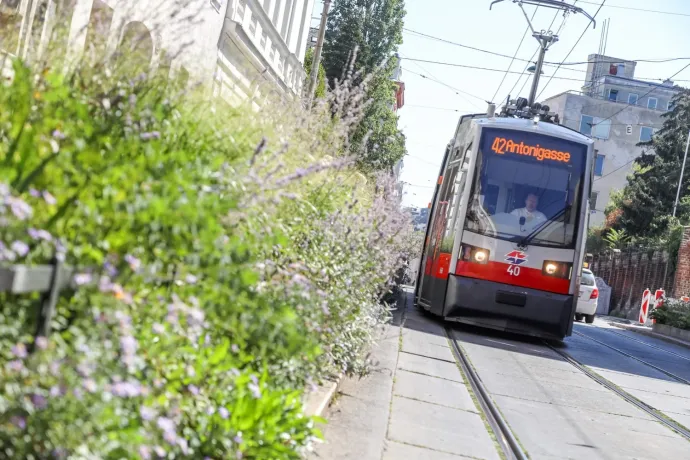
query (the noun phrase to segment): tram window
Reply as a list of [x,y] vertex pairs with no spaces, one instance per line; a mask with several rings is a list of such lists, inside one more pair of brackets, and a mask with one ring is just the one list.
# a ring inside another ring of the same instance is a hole
[[565,150],[571,150],[571,162],[541,161],[527,155],[497,154],[491,151],[491,145],[497,137],[486,136],[478,153],[476,168],[465,226],[467,230],[484,235],[511,241],[521,241],[529,235],[530,244],[557,247],[572,247],[575,241],[578,211],[580,207],[581,189],[584,179],[585,158],[586,146],[569,143],[556,139],[547,140],[543,135],[523,135],[529,145],[550,145],[548,149]]

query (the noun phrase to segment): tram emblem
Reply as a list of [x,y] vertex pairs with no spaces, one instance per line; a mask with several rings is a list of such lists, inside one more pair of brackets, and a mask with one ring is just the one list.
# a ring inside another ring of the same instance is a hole
[[508,262],[512,265],[520,265],[527,262],[527,254],[518,250],[516,250],[506,254],[505,259]]

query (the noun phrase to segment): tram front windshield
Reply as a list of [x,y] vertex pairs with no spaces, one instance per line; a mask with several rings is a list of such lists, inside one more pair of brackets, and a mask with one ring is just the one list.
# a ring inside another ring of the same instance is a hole
[[577,227],[585,176],[587,145],[534,133],[501,129],[486,128],[483,132],[478,153],[475,173],[465,226],[467,230],[487,236],[532,245],[565,248],[573,248],[577,237]]

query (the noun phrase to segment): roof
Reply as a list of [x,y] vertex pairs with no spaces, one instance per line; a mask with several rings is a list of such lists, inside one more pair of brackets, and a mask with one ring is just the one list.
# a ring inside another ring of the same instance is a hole
[[675,86],[671,86],[660,83],[651,82],[644,80],[640,80],[632,78],[625,77],[614,75],[605,75],[600,78],[607,79],[612,79],[623,80],[632,83],[642,84],[642,85],[658,87],[658,88],[676,92],[681,90]]

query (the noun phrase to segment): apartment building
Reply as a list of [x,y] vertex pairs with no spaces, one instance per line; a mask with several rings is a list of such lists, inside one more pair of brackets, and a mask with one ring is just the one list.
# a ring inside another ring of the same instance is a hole
[[[19,56],[28,60],[38,57],[46,50],[57,26],[67,27],[66,49],[69,56],[77,60],[99,40],[104,40],[106,53],[114,53],[131,42],[136,48],[136,55],[148,63],[150,71],[167,73],[183,81],[200,81],[208,84],[214,95],[231,103],[250,98],[259,102],[266,94],[275,93],[291,98],[300,97],[305,76],[303,62],[314,0],[0,0],[0,25],[4,31],[0,45],[7,56]],[[58,17],[68,19],[66,24],[55,24]]]
[[636,144],[651,139],[655,131],[661,127],[663,122],[661,115],[670,109],[673,97],[679,90],[672,81],[654,82],[635,79],[636,62],[608,56],[594,54],[589,56],[587,73],[581,91],[570,91],[547,98],[543,103],[559,114],[562,124],[594,138],[594,147],[597,152],[590,221],[591,227],[604,225],[605,218],[604,211],[613,192],[624,188],[627,182],[627,176],[632,172],[635,160],[644,150]]

